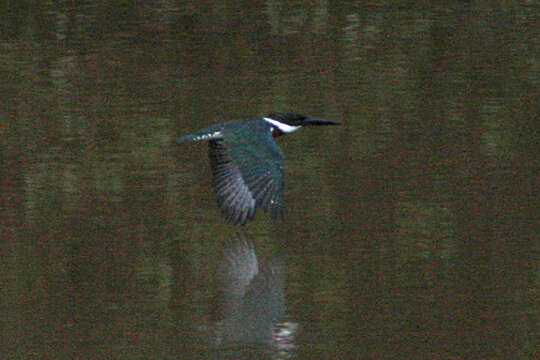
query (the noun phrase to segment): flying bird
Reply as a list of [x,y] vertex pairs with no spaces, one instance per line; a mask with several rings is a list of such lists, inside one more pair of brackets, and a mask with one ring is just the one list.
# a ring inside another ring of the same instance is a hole
[[226,220],[234,225],[239,224],[243,225],[254,218],[256,209],[260,207],[274,219],[282,219],[284,215],[284,208],[283,191],[284,187],[283,174],[283,155],[282,151],[274,139],[282,135],[294,132],[305,126],[326,125],[341,125],[337,122],[294,113],[273,113],[266,116],[229,121],[213,125],[189,135],[179,137],[173,140],[178,143],[207,140],[209,144],[209,156],[213,179],[213,184],[219,205]]

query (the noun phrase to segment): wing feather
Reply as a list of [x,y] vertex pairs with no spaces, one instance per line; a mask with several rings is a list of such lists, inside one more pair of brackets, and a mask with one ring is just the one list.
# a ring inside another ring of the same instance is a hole
[[253,128],[242,127],[218,139],[209,141],[209,155],[213,176],[213,182],[219,205],[226,219],[233,224],[244,224],[249,220],[253,219],[256,208],[261,207],[274,219],[283,217],[284,206],[283,197],[283,173],[282,169],[283,159],[282,152],[274,141],[268,128],[263,128],[253,136]]

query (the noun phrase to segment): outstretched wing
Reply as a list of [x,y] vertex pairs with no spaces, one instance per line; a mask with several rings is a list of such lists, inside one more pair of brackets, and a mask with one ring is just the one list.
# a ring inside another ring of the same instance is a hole
[[253,218],[257,207],[262,207],[273,219],[282,218],[284,209],[283,194],[283,153],[273,139],[269,128],[253,129],[253,122],[250,127],[242,127],[218,140],[210,140],[209,145],[209,155],[218,202],[227,220],[234,224],[244,224]]

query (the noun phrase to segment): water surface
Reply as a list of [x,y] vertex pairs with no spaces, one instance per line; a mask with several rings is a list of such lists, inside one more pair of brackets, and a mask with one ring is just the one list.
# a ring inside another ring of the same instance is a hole
[[[258,1],[179,5],[168,2],[140,4],[7,6],[1,7],[0,98],[2,282],[0,310],[3,324],[2,351],[9,358],[111,358],[126,359],[289,358],[308,359],[362,358],[533,359],[537,342],[536,210],[537,138],[533,122],[537,117],[538,66],[534,59],[536,12],[524,1],[505,7],[475,2],[449,7],[427,4],[405,7],[379,1],[363,6],[345,2],[287,3]],[[285,154],[287,221],[274,225],[262,211],[242,232],[224,223],[215,204],[205,144],[170,145],[171,138],[222,121],[277,111],[294,111],[341,121],[344,126],[303,130],[278,140]]]

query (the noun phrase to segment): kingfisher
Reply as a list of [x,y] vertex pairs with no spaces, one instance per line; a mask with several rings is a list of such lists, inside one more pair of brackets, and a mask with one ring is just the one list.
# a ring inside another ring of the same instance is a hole
[[173,140],[178,143],[207,140],[209,145],[209,157],[213,180],[213,185],[217,198],[218,204],[226,221],[234,225],[243,225],[254,219],[256,209],[260,207],[274,220],[284,218],[284,206],[283,193],[284,189],[283,170],[283,155],[282,151],[274,139],[280,136],[296,131],[305,126],[326,125],[340,125],[339,122],[288,112],[289,113],[272,113],[266,116],[235,120],[213,125],[189,135],[179,137]]

